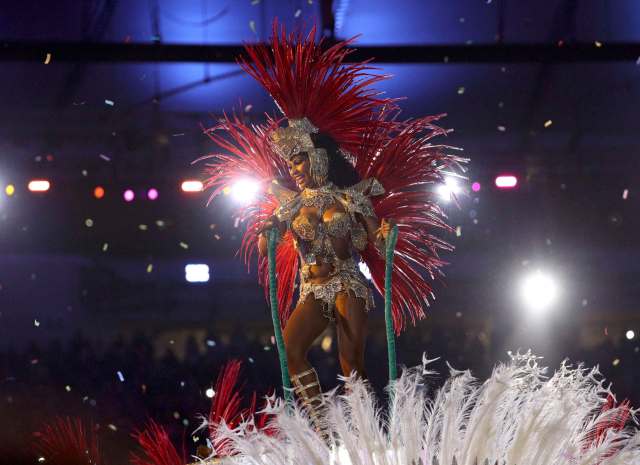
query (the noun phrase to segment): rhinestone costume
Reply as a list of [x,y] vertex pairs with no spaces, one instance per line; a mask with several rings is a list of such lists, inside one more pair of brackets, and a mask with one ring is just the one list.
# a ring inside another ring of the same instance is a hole
[[[276,209],[275,214],[293,233],[295,238],[294,242],[302,262],[299,274],[300,289],[299,302],[303,302],[309,295],[322,302],[324,315],[331,321],[336,320],[334,315],[336,295],[345,291],[365,301],[365,310],[370,310],[374,305],[372,293],[358,267],[359,253],[366,248],[368,239],[366,229],[358,219],[357,215],[376,218],[369,196],[384,194],[384,189],[377,180],[369,178],[347,189],[341,189],[329,182],[319,188],[307,188],[296,195],[283,195],[280,207]],[[322,283],[312,282],[311,267],[318,264],[328,264],[333,267]],[[348,239],[350,254],[349,258],[339,258],[335,251],[333,239]],[[343,210],[334,212],[329,222],[322,219],[327,208],[336,206]],[[302,207],[314,207],[318,213],[316,219],[300,212]]]

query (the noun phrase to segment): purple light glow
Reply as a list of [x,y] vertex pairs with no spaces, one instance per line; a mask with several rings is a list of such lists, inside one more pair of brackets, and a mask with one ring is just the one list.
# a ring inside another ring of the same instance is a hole
[[149,200],[155,200],[157,199],[159,195],[158,191],[154,188],[152,188],[148,190],[147,195]]
[[123,195],[124,199],[126,202],[130,202],[134,200],[135,196],[135,195],[133,191],[134,190],[129,189],[125,190]]
[[481,189],[481,184],[478,182],[473,182],[472,187],[473,192],[479,192]]

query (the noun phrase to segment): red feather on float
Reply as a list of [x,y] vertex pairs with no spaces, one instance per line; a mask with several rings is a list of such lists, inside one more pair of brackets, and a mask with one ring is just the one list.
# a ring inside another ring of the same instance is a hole
[[38,440],[35,444],[36,450],[44,459],[47,464],[60,465],[82,465],[89,464],[102,465],[104,461],[99,450],[97,437],[93,425],[85,426],[80,418],[56,417],[53,421],[44,424],[41,431],[34,433]]

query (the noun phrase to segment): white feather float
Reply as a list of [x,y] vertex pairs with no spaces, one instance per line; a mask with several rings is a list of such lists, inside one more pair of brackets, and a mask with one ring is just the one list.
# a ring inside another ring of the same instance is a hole
[[398,380],[387,388],[389,407],[386,414],[375,399],[366,383],[355,377],[345,379],[345,395],[333,391],[325,395],[327,429],[333,439],[327,445],[310,426],[304,412],[296,408],[289,410],[281,399],[272,399],[265,410],[273,415],[272,425],[278,433],[272,436],[256,430],[250,421],[233,429],[220,425],[217,438],[229,440],[237,455],[225,458],[221,463],[237,465],[552,465],[640,465],[640,433],[636,427],[635,411],[630,411],[632,425],[622,429],[610,429],[593,442],[594,432],[606,422],[615,420],[625,413],[625,407],[603,408],[611,394],[597,370],[563,363],[552,376],[547,377],[545,368],[539,365],[539,357],[528,353],[511,355],[510,363],[497,365],[489,379],[482,384],[467,371],[450,370],[450,376],[442,388],[431,395],[425,382],[429,360],[423,358],[423,366],[405,370]]

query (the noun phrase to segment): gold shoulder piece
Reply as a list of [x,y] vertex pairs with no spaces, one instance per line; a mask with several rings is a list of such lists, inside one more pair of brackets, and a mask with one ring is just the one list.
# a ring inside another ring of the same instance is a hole
[[281,205],[286,203],[293,199],[297,194],[297,192],[293,190],[288,189],[278,184],[277,182],[273,181],[269,187],[269,192],[276,197],[277,200]]

